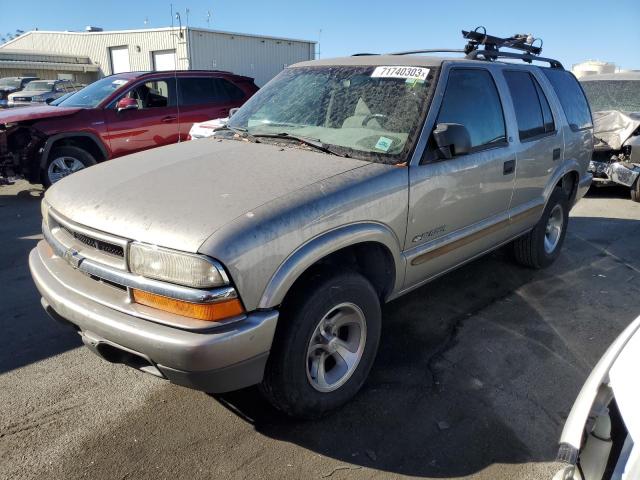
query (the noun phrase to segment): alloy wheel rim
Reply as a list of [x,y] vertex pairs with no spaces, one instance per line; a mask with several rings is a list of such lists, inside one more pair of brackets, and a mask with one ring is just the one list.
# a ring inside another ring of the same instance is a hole
[[366,322],[364,314],[358,306],[352,303],[343,303],[333,307],[323,317],[317,325],[310,339],[307,351],[306,366],[307,379],[313,388],[321,392],[329,392],[334,391],[346,383],[356,370],[362,358],[366,341]]
[[546,253],[549,254],[553,253],[559,243],[562,232],[564,221],[562,207],[558,204],[553,207],[549,216],[545,230],[544,243],[544,248]]
[[85,168],[85,165],[77,159],[72,157],[58,157],[50,163],[47,171],[48,177],[52,184],[73,173]]

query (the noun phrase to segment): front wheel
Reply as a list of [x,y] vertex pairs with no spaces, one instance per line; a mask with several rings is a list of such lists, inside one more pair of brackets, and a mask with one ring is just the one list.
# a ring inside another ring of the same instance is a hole
[[45,188],[49,187],[54,183],[71,174],[88,167],[96,164],[94,157],[86,151],[78,147],[72,146],[63,146],[52,149],[49,155],[47,164],[42,176],[42,181]]
[[380,337],[381,321],[380,301],[372,285],[362,276],[355,272],[345,272],[335,275],[319,274],[297,288],[291,299],[284,304],[261,388],[263,395],[277,408],[290,416],[302,418],[315,418],[345,403],[355,395],[364,383],[374,361]]
[[567,196],[561,188],[555,188],[546,206],[540,219],[534,228],[528,233],[517,239],[513,243],[515,259],[520,264],[533,268],[543,268],[549,266],[559,255],[566,233],[568,222],[569,202]]

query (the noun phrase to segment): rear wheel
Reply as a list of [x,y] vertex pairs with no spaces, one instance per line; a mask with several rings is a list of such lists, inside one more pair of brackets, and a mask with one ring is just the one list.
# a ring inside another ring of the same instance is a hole
[[291,294],[295,297],[283,305],[279,325],[261,386],[262,393],[276,408],[291,416],[303,418],[315,418],[345,403],[355,395],[364,383],[374,361],[380,337],[381,322],[380,301],[372,285],[360,273],[346,272],[335,275],[316,275]]
[[545,268],[555,261],[559,254],[565,237],[568,223],[568,197],[561,188],[555,188],[543,212],[542,216],[536,225],[530,232],[515,240],[513,244],[515,258],[518,263],[533,268]]
[[631,189],[631,199],[636,202],[640,202],[640,177],[639,177],[632,186]]
[[46,167],[42,174],[42,181],[45,188],[49,187],[54,183],[71,174],[88,167],[96,164],[94,157],[86,151],[78,147],[72,146],[57,147],[51,150]]

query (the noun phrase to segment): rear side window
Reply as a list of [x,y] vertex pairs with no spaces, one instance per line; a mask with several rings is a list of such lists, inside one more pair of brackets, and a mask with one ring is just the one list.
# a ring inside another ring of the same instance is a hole
[[244,94],[241,89],[224,79],[204,77],[193,77],[191,78],[179,78],[179,93],[181,105],[193,105],[211,103],[226,103],[238,100],[244,98]]
[[592,127],[592,121],[590,109],[584,94],[576,78],[570,73],[564,70],[543,68],[542,70],[552,85],[557,95],[572,130],[579,130]]
[[552,132],[556,129],[548,102],[538,83],[530,73],[522,71],[505,71],[504,73],[511,95],[517,120],[520,140],[525,140]]
[[438,116],[437,123],[456,123],[464,125],[470,133],[472,148],[479,148],[506,142],[505,124],[502,107],[496,86],[491,75],[487,70],[479,69],[451,69],[445,92]]

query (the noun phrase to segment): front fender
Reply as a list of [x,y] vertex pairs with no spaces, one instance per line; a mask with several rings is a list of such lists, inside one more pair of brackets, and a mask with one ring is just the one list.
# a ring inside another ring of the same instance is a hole
[[391,229],[382,224],[370,222],[345,225],[319,235],[310,240],[295,251],[280,265],[269,281],[261,296],[258,307],[264,309],[272,308],[280,304],[295,281],[310,267],[315,263],[330,254],[347,247],[367,242],[377,243],[386,247],[393,257],[395,268],[395,282],[392,292],[397,291],[404,281],[405,267],[405,262],[401,254],[400,241]]

